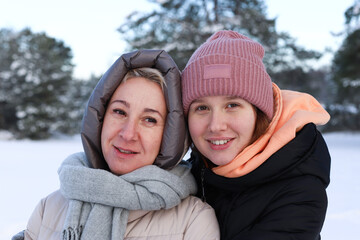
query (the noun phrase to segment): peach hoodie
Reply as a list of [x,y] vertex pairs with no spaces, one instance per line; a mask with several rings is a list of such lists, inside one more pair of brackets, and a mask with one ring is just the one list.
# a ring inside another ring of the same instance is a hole
[[322,125],[328,122],[330,118],[330,116],[315,98],[308,94],[286,90],[281,90],[273,82],[274,99],[275,111],[274,116],[265,134],[252,144],[247,147],[241,152],[229,163],[225,165],[216,167],[212,169],[215,174],[231,178],[240,177],[253,171],[269,158],[273,154],[293,139],[295,138],[297,132],[303,128],[303,126],[311,122],[317,125]]

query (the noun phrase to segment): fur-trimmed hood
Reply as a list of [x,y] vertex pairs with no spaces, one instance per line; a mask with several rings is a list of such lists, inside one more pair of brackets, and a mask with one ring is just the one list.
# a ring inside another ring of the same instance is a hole
[[84,150],[91,167],[109,170],[102,153],[101,146],[101,135],[102,125],[108,102],[114,92],[121,82],[127,72],[131,69],[143,67],[149,67],[158,69],[165,78],[166,85],[164,91],[165,99],[168,113],[164,130],[161,148],[154,164],[164,169],[170,169],[179,163],[188,149],[188,134],[182,107],[181,94],[180,72],[176,64],[170,56],[164,50],[140,50],[124,54],[118,58],[98,82],[91,95],[84,113],[81,129],[81,137]]

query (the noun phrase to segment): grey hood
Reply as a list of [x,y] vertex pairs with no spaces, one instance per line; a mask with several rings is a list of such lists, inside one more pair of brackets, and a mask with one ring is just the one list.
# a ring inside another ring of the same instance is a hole
[[164,94],[168,113],[167,115],[160,152],[155,161],[154,164],[164,169],[170,169],[179,163],[188,149],[188,135],[181,100],[181,89],[180,72],[177,66],[168,53],[162,50],[140,50],[125,54],[118,58],[98,82],[90,97],[84,113],[81,129],[81,137],[84,150],[88,161],[91,167],[109,170],[108,166],[104,159],[101,148],[101,133],[103,120],[107,105],[113,93],[119,85],[125,75],[130,69],[142,67],[149,67],[158,69],[164,76],[166,83]]

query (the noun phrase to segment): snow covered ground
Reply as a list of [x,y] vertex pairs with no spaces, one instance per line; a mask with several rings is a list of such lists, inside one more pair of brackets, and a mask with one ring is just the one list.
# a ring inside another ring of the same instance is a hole
[[[82,147],[80,137],[64,138],[56,140],[40,141],[31,141],[25,140],[21,141],[7,140],[3,140],[0,135],[0,189],[1,193],[0,202],[0,240],[10,239],[16,233],[25,228],[27,221],[35,206],[39,201],[43,197],[57,189],[59,185],[57,173],[57,169],[65,157],[72,153],[82,151]],[[360,134],[344,133],[324,134],[332,157],[331,183],[328,189],[329,205],[326,219],[322,234],[322,240],[357,239],[360,235]]]

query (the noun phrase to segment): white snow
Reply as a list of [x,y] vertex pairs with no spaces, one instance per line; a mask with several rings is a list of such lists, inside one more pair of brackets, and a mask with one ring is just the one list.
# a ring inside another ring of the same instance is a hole
[[[76,152],[82,151],[81,141],[79,136],[54,140],[40,141],[33,141],[25,140],[19,141],[11,140],[9,136],[0,133],[0,188],[1,194],[0,201],[0,240],[10,239],[15,234],[25,228],[29,217],[39,200],[59,188],[57,169],[62,161],[69,155]],[[356,239],[360,234],[360,134],[346,133],[324,134],[332,157],[331,181],[328,191],[329,205],[325,223],[322,232],[322,240]]]

